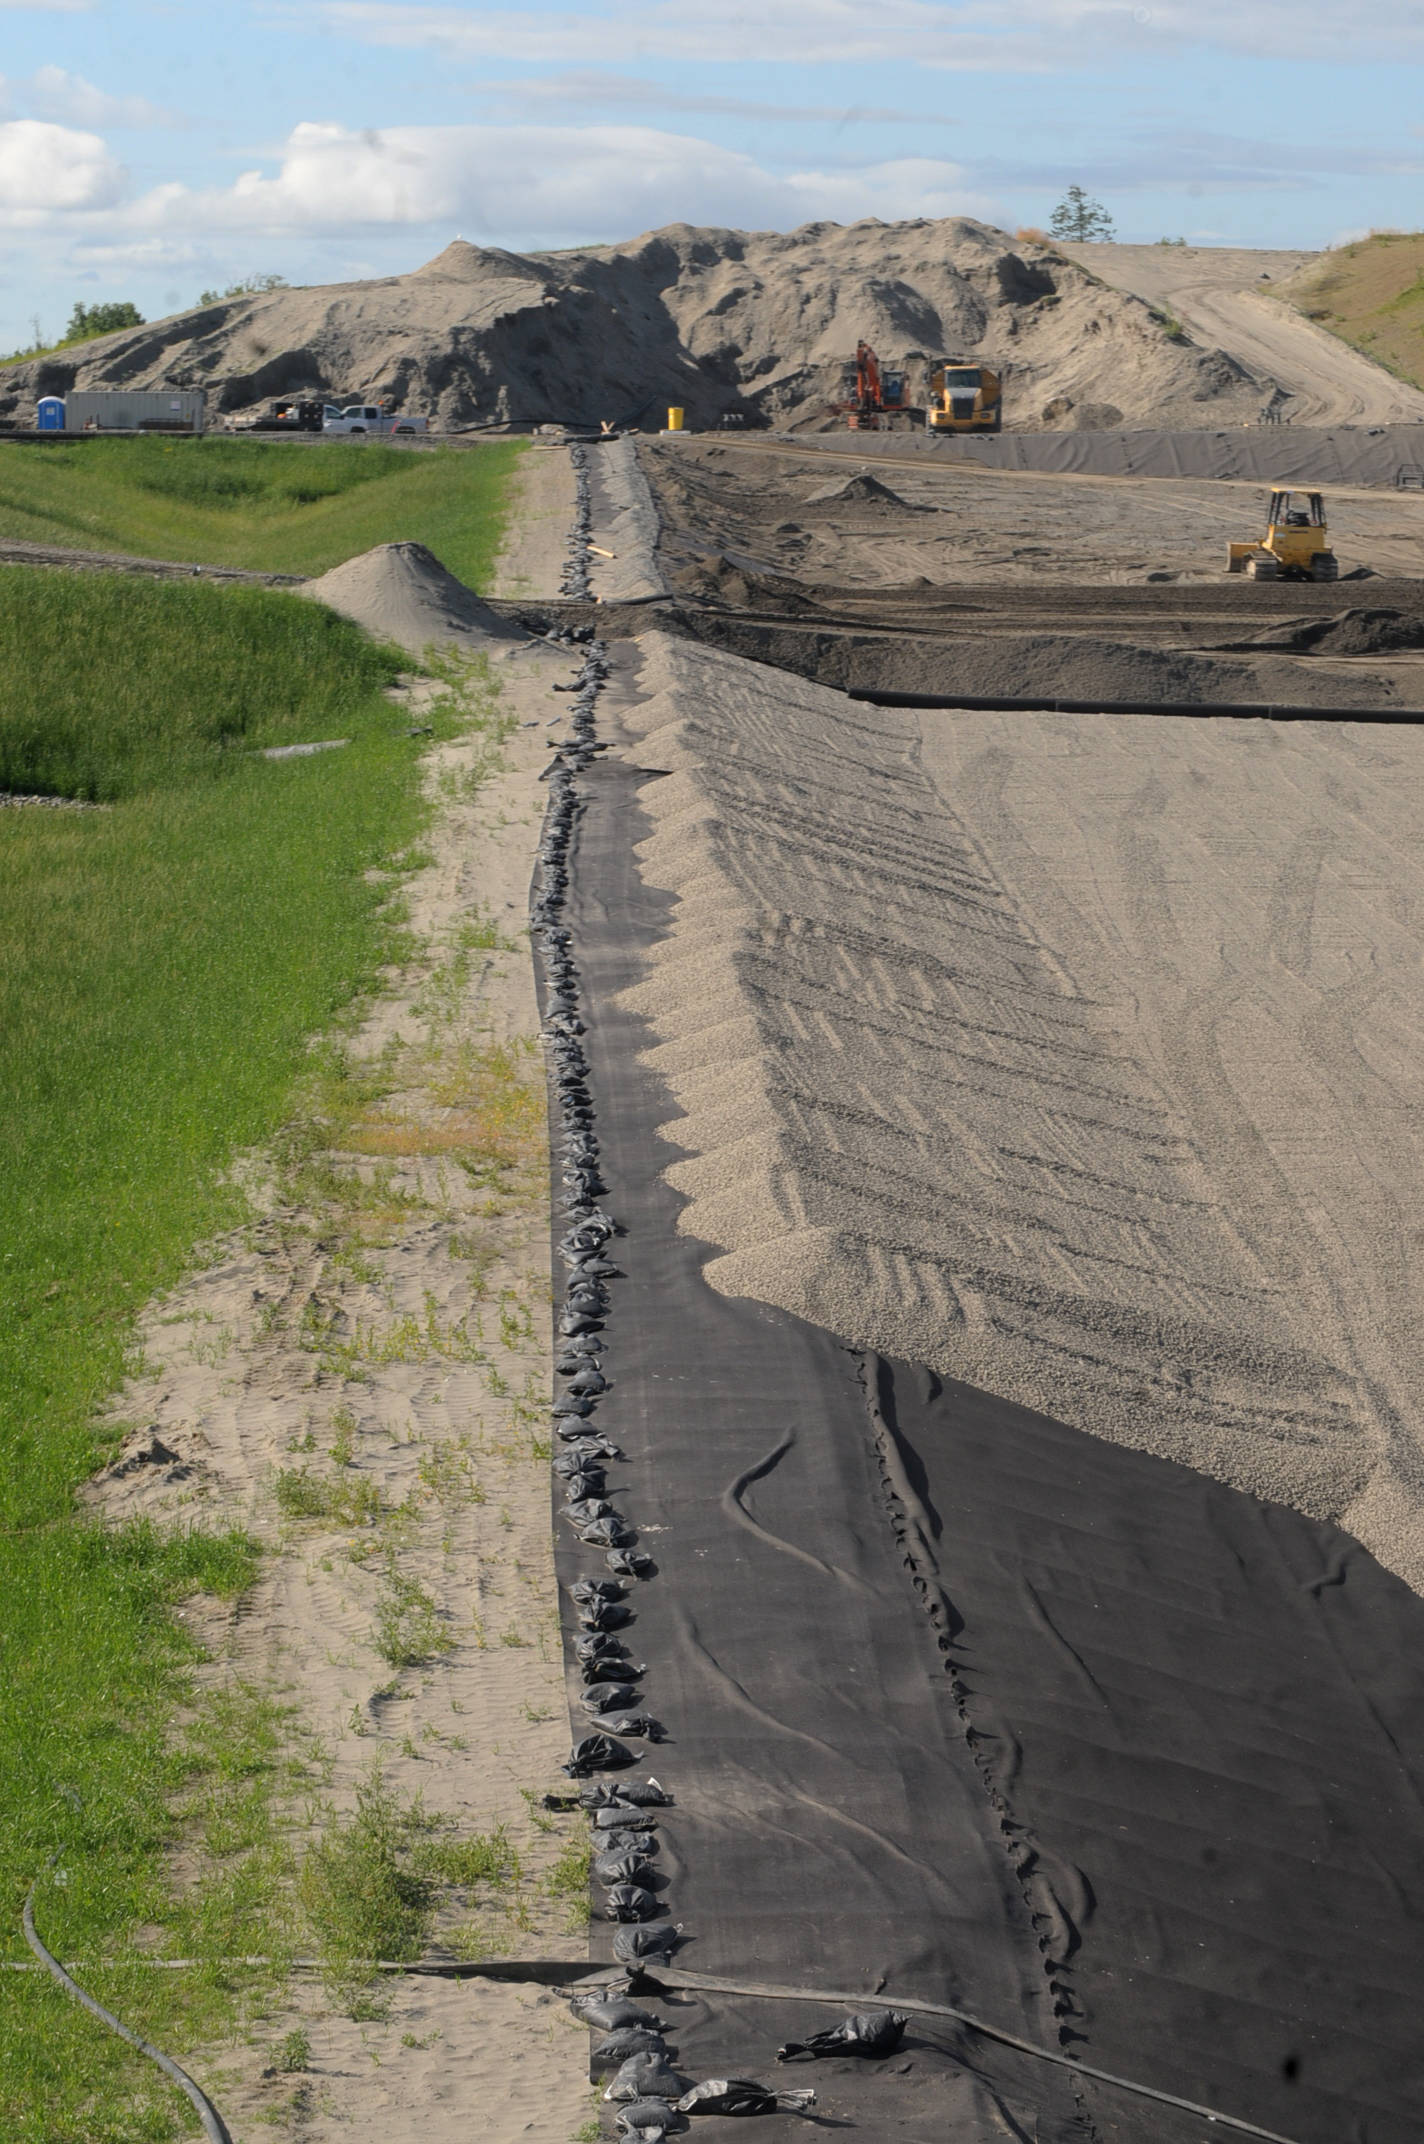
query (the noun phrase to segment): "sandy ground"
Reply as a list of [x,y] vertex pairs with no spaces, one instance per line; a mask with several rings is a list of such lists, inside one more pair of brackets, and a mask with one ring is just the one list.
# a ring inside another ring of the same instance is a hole
[[707,1270],[717,1287],[783,1305],[860,1344],[871,1344],[1348,1526],[1389,1566],[1424,1588],[1424,1358],[1418,1333],[1420,1034],[1421,891],[1415,867],[1424,749],[1414,728],[876,711],[710,649],[649,635],[639,704],[626,714],[637,764],[668,771],[641,793],[655,830],[641,852],[645,876],[677,897],[673,929],[632,999],[661,1037],[650,1056],[686,1114],[667,1126],[688,1231],[722,1248]]
[[1316,256],[1306,252],[1093,243],[1063,245],[1059,250],[1114,289],[1141,297],[1173,313],[1202,345],[1222,349],[1257,376],[1279,383],[1281,416],[1296,424],[1384,424],[1424,419],[1424,393],[1400,381],[1295,310],[1273,292]]
[[[1227,543],[1262,534],[1268,494],[1264,486],[1215,480],[1126,479],[996,471],[963,464],[933,467],[876,457],[873,448],[849,462],[778,446],[688,438],[645,442],[640,451],[665,522],[661,551],[670,573],[716,552],[815,586],[904,586],[921,578],[937,585],[1059,581],[1112,584],[1223,580]],[[1363,567],[1377,575],[1424,578],[1424,494],[1333,489],[1325,500],[1332,544],[1345,576]],[[891,501],[838,496],[862,472],[895,495]]]
[[[526,1867],[516,1893],[476,1890],[443,1909],[436,1939],[486,1955],[582,1956],[587,1939],[540,1886],[573,1820],[535,1821],[527,1799],[559,1785],[569,1735],[554,1577],[543,1412],[550,1380],[547,1191],[542,1129],[501,1186],[459,1167],[466,1116],[452,1095],[471,1053],[507,1043],[543,1095],[525,917],[552,683],[570,676],[569,660],[528,640],[485,643],[503,708],[520,720],[495,772],[477,785],[479,744],[455,743],[431,752],[428,778],[440,806],[430,857],[406,895],[419,955],[370,1012],[350,1047],[354,1063],[398,1065],[398,1083],[358,1123],[350,1146],[315,1159],[358,1193],[311,1209],[294,1202],[283,1174],[259,1155],[246,1165],[260,1217],[143,1321],[144,1374],[116,1402],[122,1418],[144,1424],[90,1494],[101,1510],[250,1528],[272,1552],[263,1577],[233,1618],[196,1622],[213,1654],[207,1677],[271,1690],[293,1706],[316,1797],[345,1810],[376,1761],[389,1785],[474,1833],[505,1825]],[[589,2114],[586,2034],[541,1987],[423,1981],[390,1983],[384,2016],[355,2021],[312,1982],[297,1982],[279,2014],[255,2020],[238,2044],[209,2049],[200,2066],[239,2141],[278,2131],[318,2144],[360,2133],[394,2144],[566,2142]],[[423,1665],[394,1670],[375,1643],[395,1571],[433,1601],[443,1646]],[[279,1473],[296,1470],[380,1497],[378,1524],[284,1518],[275,1494]],[[504,575],[541,574],[549,530],[517,517]],[[311,2036],[311,2068],[298,2076],[273,2069],[271,2048],[298,2021]],[[545,463],[529,458],[535,499],[551,519],[567,502]],[[299,1849],[314,1816],[307,1804],[289,1811]],[[433,687],[416,682],[408,694],[414,715]]]

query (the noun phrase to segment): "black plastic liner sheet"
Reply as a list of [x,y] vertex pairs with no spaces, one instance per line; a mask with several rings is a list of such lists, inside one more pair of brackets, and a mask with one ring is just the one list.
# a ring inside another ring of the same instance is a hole
[[[656,1040],[617,1000],[666,926],[666,899],[642,887],[633,847],[649,830],[635,793],[648,776],[604,757],[584,778],[568,900],[609,1208],[623,1225],[598,1427],[626,1451],[609,1487],[659,1571],[633,1590],[632,1650],[648,1667],[644,1704],[670,1732],[647,1763],[677,1798],[661,1822],[660,1882],[686,1937],[672,1968],[757,1982],[947,2001],[1031,2039],[1313,2144],[1415,2144],[1423,2132],[1423,1603],[1333,1530],[906,1366],[853,1357],[826,1333],[763,1305],[720,1297],[700,1277],[709,1247],[676,1232],[682,1201],[659,1177],[678,1151],[656,1135],[677,1109],[640,1054]],[[817,2086],[820,2114],[849,2133],[921,2144],[1020,2137],[1041,2144],[1197,2144],[1220,2129],[1006,2051],[960,2027],[915,2018],[902,2053],[882,2066],[832,2060],[781,2079]],[[808,2005],[698,1995],[661,2002],[684,2073],[775,2077],[774,2047],[835,2020]],[[559,1527],[559,1579],[601,1575],[601,1561]],[[785,2115],[757,2128],[768,2139],[811,2130]],[[612,690],[600,702],[600,734],[616,734]],[[611,1929],[595,1921],[594,1955],[611,1959]]]
[[1312,428],[1268,425],[1219,429],[1012,433],[984,436],[912,433],[784,435],[790,445],[864,458],[967,460],[1003,470],[1121,477],[1210,478],[1292,485],[1387,487],[1424,485],[1424,425]]

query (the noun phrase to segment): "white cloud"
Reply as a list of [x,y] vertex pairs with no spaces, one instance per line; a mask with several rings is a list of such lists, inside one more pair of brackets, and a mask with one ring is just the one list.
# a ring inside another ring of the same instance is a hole
[[815,219],[984,213],[986,203],[967,192],[958,166],[937,159],[903,160],[857,170],[772,174],[744,154],[699,139],[636,127],[409,127],[358,131],[310,121],[293,130],[275,176],[249,170],[230,187],[197,192],[176,183],[153,190],[124,215],[129,228],[170,229],[199,219],[204,228],[279,234],[385,225],[445,224],[496,243],[528,244],[617,239],[676,220],[769,228]]
[[0,123],[0,221],[29,224],[42,220],[52,211],[73,212],[108,208],[120,197],[124,172],[100,136],[34,120],[24,119]]
[[[434,50],[451,57],[566,63],[570,52],[595,48],[606,63],[659,58],[720,63],[742,49],[764,62],[882,62],[898,48],[919,67],[1040,72],[1149,55],[1166,47],[1200,45],[1273,58],[1340,60],[1342,18],[1337,10],[1302,11],[1296,0],[1019,0],[879,0],[870,8],[855,0],[766,0],[756,8],[729,7],[724,0],[614,0],[607,8],[554,15],[497,8],[402,4],[402,0],[323,0],[317,11],[334,30],[370,43]],[[1414,0],[1352,0],[1348,30],[1351,60],[1424,57],[1424,13]]]
[[1059,63],[1030,34],[1004,36],[1005,18],[984,0],[982,22],[965,7],[934,4],[934,0],[877,0],[873,10],[849,0],[770,0],[755,8],[728,8],[721,0],[616,0],[611,9],[559,15],[501,10],[399,4],[399,0],[322,0],[317,11],[333,30],[369,43],[434,50],[453,58],[566,63],[570,52],[595,48],[607,62],[657,58],[718,63],[745,51],[761,62],[876,62],[900,48],[918,64],[971,68],[1011,66],[1020,71],[1038,71]]
[[112,96],[82,78],[54,65],[40,68],[27,85],[15,85],[25,91],[28,106],[43,119],[88,128],[110,126],[138,128],[172,125],[174,117],[139,96]]
[[941,114],[870,105],[779,105],[733,96],[687,93],[644,78],[589,69],[480,85],[479,94],[485,101],[509,104],[582,106],[587,112],[597,108],[689,113],[723,116],[770,124],[828,124],[837,128],[862,124],[919,124],[931,126],[954,126],[960,123]]

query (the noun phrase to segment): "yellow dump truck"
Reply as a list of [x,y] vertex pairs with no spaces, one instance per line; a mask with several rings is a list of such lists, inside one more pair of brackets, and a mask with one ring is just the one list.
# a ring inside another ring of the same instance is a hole
[[931,432],[996,432],[1001,429],[1002,411],[1001,383],[998,374],[973,361],[943,359],[931,368],[929,375],[929,399],[926,414],[927,429]]
[[1329,545],[1321,492],[1278,487],[1271,494],[1266,535],[1257,541],[1229,543],[1227,572],[1244,573],[1255,579],[1283,578],[1324,582],[1338,579],[1338,560]]

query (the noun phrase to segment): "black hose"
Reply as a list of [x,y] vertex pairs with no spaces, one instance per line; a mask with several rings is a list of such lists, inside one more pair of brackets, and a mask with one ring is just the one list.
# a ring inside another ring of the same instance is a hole
[[65,1990],[104,2025],[158,2065],[187,2095],[197,2112],[211,2144],[234,2144],[231,2134],[216,2108],[193,2078],[169,2056],[137,2034],[78,1985],[42,1942],[35,1927],[32,1908],[35,1887],[32,1883],[23,1908],[23,1927],[27,1942],[40,1961]]
[[853,701],[893,708],[956,711],[1054,712],[1076,714],[1131,714],[1166,716],[1219,717],[1281,721],[1350,721],[1362,723],[1413,723],[1420,720],[1424,710],[1261,703],[1170,702],[1145,700],[1074,699],[1041,695],[1033,697],[911,692],[874,688],[846,688],[845,696]]

